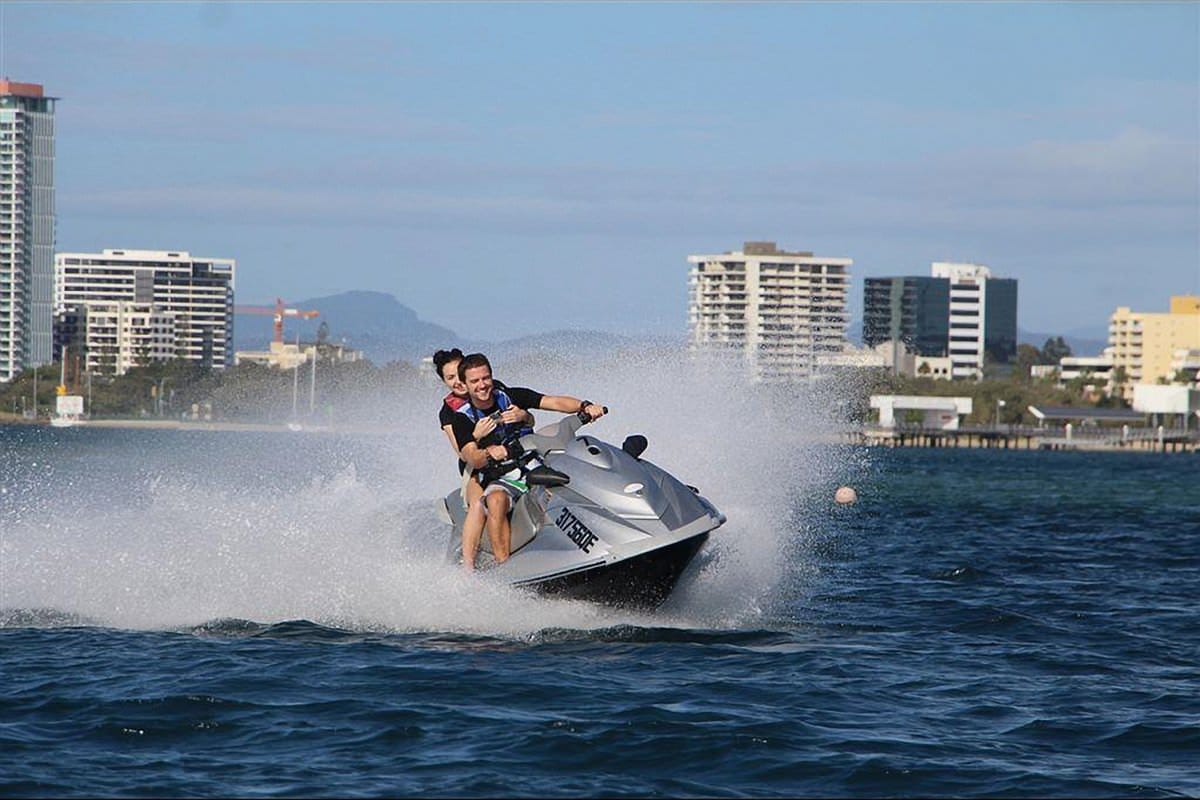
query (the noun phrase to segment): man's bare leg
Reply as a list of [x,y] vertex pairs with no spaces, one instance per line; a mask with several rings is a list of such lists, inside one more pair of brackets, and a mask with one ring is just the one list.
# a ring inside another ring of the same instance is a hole
[[511,543],[511,527],[507,516],[510,506],[510,499],[507,491],[495,491],[483,498],[487,505],[487,529],[493,555],[497,564],[502,563],[509,558]]

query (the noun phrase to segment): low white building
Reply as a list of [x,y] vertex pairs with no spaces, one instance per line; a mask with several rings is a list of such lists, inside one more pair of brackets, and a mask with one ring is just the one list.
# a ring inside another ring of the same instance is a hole
[[889,340],[876,345],[872,350],[882,362],[882,366],[886,367],[894,374],[900,374],[910,377],[926,377],[939,380],[953,380],[953,361],[949,356],[939,357],[920,355],[911,351],[901,340]]
[[1200,414],[1200,390],[1186,386],[1180,386],[1149,384],[1134,384],[1132,408],[1144,414],[1166,417],[1177,416],[1182,420],[1183,427],[1188,428],[1195,424],[1195,420]]
[[1033,378],[1055,377],[1060,388],[1065,387],[1070,381],[1083,377],[1090,378],[1091,386],[1111,394],[1111,384],[1114,368],[1113,349],[1107,348],[1101,356],[1068,356],[1061,358],[1058,364],[1031,366],[1030,373]]
[[823,371],[827,368],[856,369],[881,369],[889,366],[887,358],[878,348],[862,348],[846,343],[841,351],[837,353],[824,354],[817,357],[817,366],[819,371]]
[[1200,388],[1200,349],[1194,348],[1179,348],[1174,351],[1170,366],[1171,376],[1176,376],[1181,373],[1188,378],[1191,383],[1197,384],[1197,388]]
[[293,343],[271,342],[267,351],[235,351],[235,364],[255,363],[283,370],[295,369],[304,364],[310,363],[313,358],[338,363],[349,363],[362,360],[364,352],[347,347],[340,343]]
[[951,357],[932,357],[919,355],[914,357],[913,370],[911,374],[914,377],[926,377],[938,380],[953,380],[953,361]]
[[879,426],[886,428],[896,428],[898,413],[902,424],[907,416],[920,416],[919,424],[924,428],[947,430],[958,430],[961,416],[969,415],[973,408],[972,397],[905,396],[901,395],[872,395],[869,400],[871,408],[879,411]]
[[1065,383],[1080,377],[1088,376],[1098,385],[1102,384],[1107,385],[1111,379],[1114,363],[1111,350],[1107,350],[1104,354],[1097,356],[1067,356],[1060,359],[1060,368],[1059,377],[1060,383]]

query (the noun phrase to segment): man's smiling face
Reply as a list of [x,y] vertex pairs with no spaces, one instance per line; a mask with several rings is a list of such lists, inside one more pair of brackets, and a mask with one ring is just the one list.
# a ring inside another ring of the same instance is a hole
[[483,365],[467,369],[464,374],[464,381],[470,398],[473,405],[479,408],[489,408],[493,403],[493,381],[490,367]]

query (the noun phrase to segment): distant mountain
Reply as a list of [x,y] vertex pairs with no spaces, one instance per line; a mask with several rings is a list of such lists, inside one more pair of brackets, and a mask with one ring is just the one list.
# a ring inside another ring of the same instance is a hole
[[[624,351],[682,344],[684,337],[633,337],[597,331],[562,330],[497,341],[464,339],[450,329],[421,320],[416,312],[389,294],[369,291],[351,291],[340,294],[291,302],[288,307],[320,311],[320,316],[311,320],[284,318],[284,337],[293,342],[297,333],[304,342],[314,340],[321,322],[329,324],[329,341],[346,343],[351,348],[363,350],[367,358],[379,366],[394,360],[405,360],[414,363],[442,347],[457,346],[466,352],[483,351],[492,359],[508,361],[527,358],[577,359],[599,357]],[[265,350],[273,335],[272,315],[237,314],[235,321],[235,348],[239,350]]]
[[[415,361],[439,348],[459,341],[458,335],[449,329],[420,319],[415,311],[400,303],[393,295],[372,291],[350,291],[335,295],[289,302],[289,307],[320,311],[320,316],[311,320],[284,318],[284,338],[292,342],[297,333],[303,341],[313,341],[322,322],[328,324],[330,341],[346,343],[350,347],[364,351],[367,358],[379,365],[395,360]],[[273,335],[273,318],[269,315],[236,314],[234,341],[237,350],[261,350],[266,348]]]

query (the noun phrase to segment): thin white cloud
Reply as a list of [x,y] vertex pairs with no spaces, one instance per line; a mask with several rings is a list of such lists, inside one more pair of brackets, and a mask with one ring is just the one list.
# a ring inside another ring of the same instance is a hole
[[1032,142],[1016,149],[971,151],[901,163],[820,163],[756,169],[641,169],[595,165],[530,168],[433,160],[340,162],[301,168],[260,170],[242,180],[217,186],[180,185],[96,191],[59,201],[79,213],[106,206],[108,213],[188,213],[334,226],[344,224],[414,225],[452,228],[458,225],[492,226],[498,217],[504,225],[539,231],[565,223],[582,230],[614,230],[626,223],[638,229],[657,223],[673,228],[692,219],[701,228],[717,217],[774,218],[788,214],[818,214],[827,224],[938,229],[960,226],[1006,228],[1022,218],[1036,228],[1053,219],[1072,231],[1089,218],[1125,218],[1158,231],[1155,214],[1168,225],[1188,227],[1187,218],[1200,212],[1200,159],[1191,144],[1135,127],[1101,140]]

